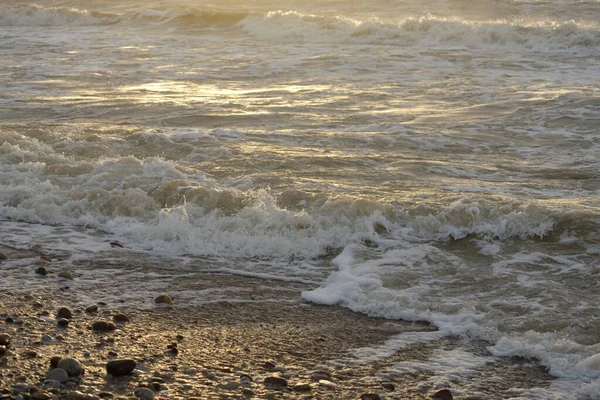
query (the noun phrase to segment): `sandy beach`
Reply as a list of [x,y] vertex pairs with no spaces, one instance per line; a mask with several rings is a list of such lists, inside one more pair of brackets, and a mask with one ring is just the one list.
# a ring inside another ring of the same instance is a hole
[[[487,343],[451,337],[406,346],[400,351],[390,351],[395,335],[411,332],[424,335],[435,333],[435,328],[425,323],[397,321],[372,318],[338,307],[328,307],[302,303],[299,294],[307,285],[230,275],[211,273],[195,284],[214,288],[235,285],[247,288],[247,301],[219,301],[197,306],[179,304],[175,294],[172,305],[154,303],[155,293],[147,293],[149,307],[112,300],[110,284],[94,288],[91,293],[108,293],[105,297],[85,305],[76,283],[91,269],[82,265],[71,271],[72,279],[59,277],[59,260],[43,261],[39,253],[2,246],[0,251],[5,257],[0,267],[17,259],[21,261],[19,270],[3,268],[4,277],[23,274],[21,282],[0,286],[0,334],[8,334],[10,344],[4,348],[0,366],[0,399],[96,399],[100,398],[235,399],[253,398],[262,399],[290,398],[309,399],[426,399],[434,398],[479,399],[503,399],[511,396],[507,389],[547,386],[552,378],[530,359],[502,359],[479,368],[476,374],[459,376],[446,387],[437,387],[428,380],[435,371],[393,372],[396,364],[428,360],[436,350],[467,348],[475,354],[487,354]],[[47,379],[53,357],[76,359],[85,371],[60,383]],[[118,378],[107,373],[106,363],[117,360],[134,360],[134,370]],[[67,323],[60,319],[65,307],[72,313]],[[99,321],[107,322],[105,330],[92,329]],[[100,262],[92,267],[97,273],[103,268]],[[173,285],[184,285],[183,277]],[[261,293],[272,300],[261,301]],[[475,381],[479,390],[469,389]],[[133,289],[139,282],[128,281]]]

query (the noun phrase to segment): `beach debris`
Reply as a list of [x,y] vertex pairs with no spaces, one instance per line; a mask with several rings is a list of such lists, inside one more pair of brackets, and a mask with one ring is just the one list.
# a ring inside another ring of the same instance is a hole
[[105,332],[112,331],[116,329],[116,325],[115,324],[111,322],[101,321],[95,321],[92,325],[92,330],[101,332]]
[[446,389],[442,389],[432,395],[431,399],[434,400],[453,400],[453,396],[450,390]]
[[114,240],[116,241],[111,241],[110,243],[111,247],[116,247],[123,248],[124,246],[121,242]]
[[9,347],[8,346],[10,345],[11,337],[10,335],[5,333],[1,333],[0,336],[0,345]]
[[69,280],[73,280],[73,274],[69,271],[60,271],[57,276],[60,278]]
[[115,377],[120,376],[128,375],[134,370],[136,366],[136,362],[131,359],[120,359],[118,360],[114,360],[108,361],[106,365],[106,369],[107,373]]
[[121,314],[117,314],[112,318],[115,323],[123,323],[130,322],[130,320],[126,315],[119,313]]
[[63,307],[62,307],[57,310],[56,315],[57,318],[63,318],[70,319],[73,317],[72,313],[69,308]]
[[278,389],[285,388],[289,385],[288,384],[287,380],[283,378],[275,376],[269,376],[264,379],[264,384],[269,388]]
[[157,304],[166,304],[171,305],[173,304],[173,300],[172,299],[169,295],[164,295],[164,294],[156,297],[154,301]]
[[66,357],[68,358],[63,358],[57,362],[57,368],[60,368],[66,371],[70,377],[77,377],[83,374],[84,369],[80,362],[74,358]]
[[36,274],[44,276],[48,274],[48,272],[45,267],[41,266],[40,265],[35,271]]
[[69,378],[68,372],[61,368],[55,368],[53,369],[47,373],[45,379],[47,380],[51,380],[61,382],[61,383],[67,381]]
[[86,306],[85,312],[88,313],[93,313],[98,311],[98,305],[97,305],[93,304],[95,305],[91,305],[87,307]]
[[152,400],[154,399],[154,395],[153,391],[147,388],[142,387],[135,390],[134,395],[141,400]]
[[302,382],[295,384],[292,389],[295,391],[300,392],[306,392],[311,390],[311,387],[310,383],[306,382]]
[[46,255],[41,255],[40,257],[40,261],[41,260],[47,263],[51,263],[52,262],[52,258],[50,256]]

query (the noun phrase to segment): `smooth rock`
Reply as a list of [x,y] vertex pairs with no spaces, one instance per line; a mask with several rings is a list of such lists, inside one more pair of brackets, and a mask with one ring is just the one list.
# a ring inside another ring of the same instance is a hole
[[122,376],[126,375],[130,373],[134,370],[136,366],[136,362],[131,359],[122,359],[118,360],[112,360],[106,363],[106,369],[107,373],[113,376]]
[[1,334],[0,335],[0,345],[4,346],[8,346],[10,345],[11,337],[9,334],[3,333]]
[[0,357],[3,357],[7,352],[7,350],[6,346],[2,345],[0,345]]
[[79,361],[73,358],[67,357],[68,358],[63,358],[57,362],[57,368],[61,368],[68,372],[69,377],[77,377],[83,374],[84,370],[83,367]]
[[42,390],[39,390],[35,392],[30,396],[30,399],[35,400],[50,400],[52,399],[52,395],[51,394],[47,392]]
[[63,358],[59,356],[52,356],[50,360],[50,364],[51,368],[56,368],[58,364],[58,362]]
[[392,383],[382,383],[382,388],[388,391],[394,391],[395,389],[395,385]]
[[22,356],[29,358],[33,358],[37,357],[38,353],[36,351],[32,350],[27,350],[21,354],[24,355]]
[[114,397],[114,395],[112,393],[108,392],[101,392],[98,394],[100,398],[105,399],[110,399]]
[[151,389],[145,388],[139,388],[134,391],[135,396],[141,400],[153,400],[154,398],[154,394]]
[[49,335],[48,334],[44,334],[41,340],[42,344],[47,345],[51,344],[53,342],[53,338]]
[[57,324],[62,327],[67,327],[69,325],[70,321],[68,319],[64,318],[60,318],[57,320]]
[[266,387],[273,388],[283,388],[287,387],[288,384],[286,379],[280,377],[274,376],[269,376],[264,379],[264,383]]
[[40,275],[45,276],[49,273],[48,272],[45,267],[41,266],[35,270],[35,273]]
[[304,382],[300,383],[298,383],[293,386],[293,390],[295,391],[302,392],[306,392],[311,390],[311,386],[310,383]]
[[73,315],[72,316],[72,312],[69,309],[65,307],[62,307],[58,309],[56,313],[56,317],[59,318],[71,319]]
[[159,296],[154,299],[156,300],[154,300],[156,304],[165,304],[172,305],[173,303],[173,301],[171,297],[167,295],[159,295]]
[[113,316],[113,321],[116,323],[123,323],[130,322],[130,320],[126,315],[122,314],[115,314],[117,315]]
[[234,390],[238,388],[239,387],[239,383],[234,381],[230,381],[220,387],[226,390]]
[[68,372],[61,368],[56,368],[54,369],[53,369],[47,373],[45,379],[48,380],[52,380],[57,381],[62,383],[63,382],[67,381],[69,378]]
[[249,375],[247,374],[243,374],[239,376],[240,384],[248,384],[252,382],[253,382],[253,378]]
[[85,312],[88,313],[93,313],[98,311],[98,306],[94,304],[95,305],[93,305],[86,307]]
[[57,276],[60,278],[69,280],[73,280],[73,274],[69,271],[62,271],[57,274]]
[[276,367],[276,366],[273,362],[269,361],[265,361],[262,365],[262,367],[263,369],[271,371],[275,369]]
[[334,383],[328,380],[322,379],[323,380],[319,380],[319,386],[322,387],[329,389],[333,389],[337,386]]
[[92,324],[92,329],[95,331],[106,332],[111,331],[116,329],[116,325],[113,323],[108,322],[104,321],[97,321]]
[[434,400],[453,400],[453,396],[450,390],[446,389],[441,389],[443,390],[440,390],[434,394],[430,397]]

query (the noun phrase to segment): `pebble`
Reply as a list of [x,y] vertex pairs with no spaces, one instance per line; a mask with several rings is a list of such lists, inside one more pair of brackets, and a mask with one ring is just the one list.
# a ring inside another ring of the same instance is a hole
[[35,270],[35,273],[40,275],[45,276],[49,273],[48,272],[45,267],[41,266]]
[[41,255],[40,258],[42,261],[50,263],[51,261],[52,263],[52,258],[50,256],[46,255]]
[[254,392],[252,390],[248,389],[244,389],[242,392],[242,395],[247,398],[250,398],[254,396]]
[[73,274],[69,271],[60,271],[57,276],[60,278],[66,279],[69,280],[73,280]]
[[262,366],[263,369],[271,371],[275,369],[276,367],[276,366],[273,362],[269,361],[267,361],[263,363]]
[[70,321],[68,319],[64,318],[59,318],[57,321],[57,323],[59,326],[66,327],[69,325]]
[[136,397],[140,399],[141,400],[153,400],[154,398],[154,394],[151,389],[145,388],[138,388],[134,393]]
[[123,248],[124,246],[121,242],[114,240],[116,241],[111,241],[110,243],[111,247],[116,247]]
[[394,391],[395,389],[395,385],[392,383],[382,383],[382,388],[388,391]]
[[239,383],[234,381],[230,381],[225,384],[220,386],[224,389],[227,390],[234,390],[238,388],[239,387]]
[[331,375],[329,372],[322,370],[318,370],[311,373],[311,379],[314,381],[327,380],[331,380]]
[[319,380],[319,386],[322,387],[329,389],[333,389],[337,386],[334,383],[328,380],[322,379],[323,380]]
[[93,313],[98,311],[98,305],[94,305],[96,304],[86,307],[85,312],[88,313]]
[[253,378],[249,375],[247,374],[243,374],[239,376],[240,384],[250,384],[252,381],[253,383]]
[[61,368],[55,368],[53,369],[47,373],[45,379],[48,380],[52,380],[57,381],[62,383],[63,382],[67,381],[69,377],[68,372]]
[[311,390],[311,386],[310,384],[306,382],[301,382],[303,383],[298,383],[293,386],[293,390],[295,391],[302,392],[310,391]]
[[3,333],[1,334],[0,335],[0,345],[5,346],[9,346],[10,344],[11,338],[9,334]]
[[48,335],[49,334],[44,334],[41,339],[42,344],[47,345],[51,344],[53,341],[53,340],[52,336]]
[[56,317],[59,318],[71,319],[73,315],[72,316],[72,312],[69,309],[65,307],[62,307],[58,309],[56,313]]
[[57,364],[57,368],[62,368],[67,372],[70,377],[77,377],[83,374],[84,370],[83,367],[79,361],[73,358],[68,357],[66,358],[62,358]]
[[112,393],[108,392],[101,392],[98,394],[100,398],[105,399],[110,399],[114,397],[114,395]]
[[39,390],[35,392],[30,396],[30,399],[35,400],[50,400],[52,399],[52,395],[45,391]]
[[126,375],[130,373],[134,370],[136,366],[136,362],[131,359],[120,359],[118,360],[112,360],[106,363],[106,367],[107,373],[113,376],[122,376]]
[[123,323],[130,322],[130,320],[126,315],[122,314],[115,314],[117,315],[113,316],[113,321],[116,323]]
[[173,303],[173,301],[171,297],[167,295],[159,295],[159,296],[154,299],[156,300],[154,300],[156,304],[165,304],[172,305]]
[[453,396],[450,390],[446,389],[441,389],[443,390],[440,390],[434,394],[430,397],[434,400],[453,400]]
[[269,388],[283,388],[287,387],[288,384],[286,379],[280,377],[274,376],[269,376],[264,379],[264,384]]
[[36,351],[32,350],[28,350],[24,352],[21,354],[25,357],[30,358],[34,358],[38,355]]
[[50,360],[50,364],[51,368],[56,368],[58,364],[58,362],[63,358],[59,356],[53,356]]
[[103,321],[97,321],[92,324],[92,329],[95,331],[99,331],[104,332],[111,331],[116,329],[116,325],[114,323]]
[[373,393],[363,393],[365,394],[361,394],[360,399],[363,400],[381,400],[381,398],[379,394]]

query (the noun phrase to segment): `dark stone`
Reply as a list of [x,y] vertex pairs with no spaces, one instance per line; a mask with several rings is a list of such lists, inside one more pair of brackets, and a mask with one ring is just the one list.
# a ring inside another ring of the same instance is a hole
[[392,383],[382,383],[382,388],[388,391],[395,391],[395,385]]
[[60,307],[62,308],[59,308],[56,314],[56,315],[58,318],[62,318],[71,319],[72,317],[72,313],[69,309],[65,307]]
[[85,312],[88,313],[93,313],[98,311],[98,306],[96,305],[93,305],[86,307]]
[[110,323],[105,321],[97,321],[92,324],[92,328],[94,331],[103,332],[107,332],[116,329],[116,327],[114,323]]
[[328,371],[320,370],[316,370],[318,371],[313,371],[311,374],[311,378],[313,381],[326,380],[331,380],[331,375]]
[[305,382],[306,383],[299,383],[293,386],[293,390],[299,392],[306,392],[311,390],[311,386],[310,384]]
[[453,400],[453,396],[450,390],[447,389],[443,389],[433,394],[431,398],[434,400]]
[[122,314],[115,314],[117,315],[113,316],[113,321],[116,323],[123,323],[130,322],[130,320],[126,315]]
[[276,366],[273,362],[269,361],[267,361],[263,363],[262,366],[263,369],[271,371],[275,370]]
[[3,333],[1,334],[0,335],[0,345],[5,346],[9,346],[10,344],[11,338],[9,334]]
[[69,320],[65,318],[61,318],[57,320],[57,324],[60,326],[64,327],[68,326],[69,322]]
[[7,349],[6,346],[2,345],[0,345],[0,357],[3,357],[6,353]]
[[106,399],[110,399],[114,397],[114,395],[112,393],[108,392],[101,392],[97,395],[101,398]]
[[134,370],[136,366],[136,362],[131,359],[122,359],[118,360],[114,360],[107,362],[106,367],[107,373],[113,376],[122,376],[130,374]]
[[381,398],[379,394],[373,393],[363,393],[365,394],[361,394],[360,399],[363,400],[381,400]]
[[45,267],[41,266],[35,270],[35,273],[40,275],[44,276],[48,274],[48,272]]
[[122,243],[118,241],[114,240],[116,241],[111,241],[110,243],[111,247],[117,247],[122,248],[124,247]]
[[288,384],[286,379],[280,377],[274,376],[269,376],[264,379],[264,384],[269,388],[283,388],[287,387]]

